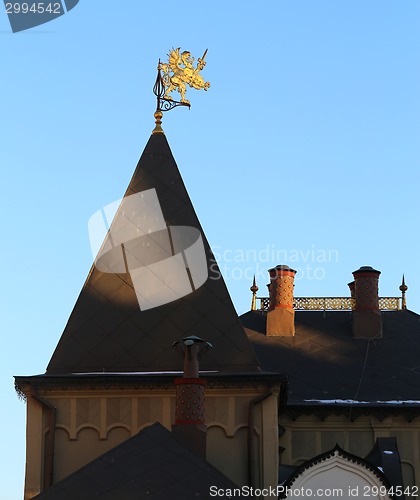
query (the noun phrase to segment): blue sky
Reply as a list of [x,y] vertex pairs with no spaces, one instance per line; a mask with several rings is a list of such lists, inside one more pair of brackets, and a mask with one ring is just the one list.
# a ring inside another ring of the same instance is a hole
[[285,262],[298,270],[295,289],[298,296],[347,296],[352,271],[366,264],[381,270],[380,295],[397,296],[402,273],[406,273],[408,307],[420,313],[419,231],[420,105],[419,88],[420,4],[417,0],[393,1],[330,0],[195,2],[81,0],[73,10],[55,21],[21,33],[12,34],[5,11],[0,7],[1,98],[0,199],[2,217],[1,274],[3,361],[0,367],[2,450],[0,465],[3,475],[0,500],[22,499],[25,458],[25,406],[14,394],[12,375],[43,374],[92,263],[86,221],[98,209],[122,196],[154,125],[155,98],[152,93],[157,61],[178,45],[198,58],[208,47],[207,64],[202,74],[212,85],[208,92],[188,91],[192,109],[177,109],[164,116],[163,127],[206,234],[217,256],[239,314],[250,308],[250,276],[256,271],[260,288],[264,292],[268,267]]

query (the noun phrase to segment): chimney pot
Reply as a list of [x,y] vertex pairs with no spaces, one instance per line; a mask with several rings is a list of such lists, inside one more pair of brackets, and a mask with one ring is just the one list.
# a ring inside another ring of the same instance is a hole
[[350,291],[351,298],[354,299],[355,297],[355,281],[353,281],[349,283],[348,284]]
[[353,276],[355,281],[354,291],[355,297],[355,310],[379,310],[379,299],[378,286],[379,276],[381,273],[370,266],[362,266],[361,268],[353,272]]
[[183,378],[175,378],[176,394],[175,424],[172,428],[173,433],[179,437],[186,445],[205,458],[206,452],[206,440],[205,407],[204,405],[206,380],[199,377],[199,356],[213,346],[199,337],[193,335],[182,339],[173,343],[172,347],[175,347],[184,358],[184,369]]
[[269,295],[270,295],[269,304],[269,309],[267,315],[267,327],[266,332],[267,336],[293,336],[295,332],[294,317],[295,314],[293,305],[294,299],[294,279],[296,271],[285,265],[279,265],[268,271],[270,276]]
[[382,336],[382,328],[381,313],[379,307],[379,299],[378,286],[380,271],[377,270],[370,266],[363,266],[353,272],[354,282],[349,284],[350,290],[355,301],[353,316],[353,335],[358,338],[377,338]]

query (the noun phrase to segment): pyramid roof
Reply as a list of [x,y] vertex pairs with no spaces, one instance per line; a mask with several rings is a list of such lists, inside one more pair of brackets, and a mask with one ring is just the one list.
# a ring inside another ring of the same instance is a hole
[[135,498],[146,498],[152,500],[161,500],[169,498],[190,499],[208,499],[210,495],[210,487],[215,485],[219,488],[236,488],[235,484],[205,460],[186,447],[159,423],[155,423],[94,460],[34,498],[38,500],[89,500],[97,498],[104,500],[131,500]]
[[[200,368],[208,371],[246,373],[259,371],[258,363],[234,308],[225,284],[196,214],[165,136],[160,133],[151,135],[102,245],[47,368],[47,374],[154,372],[178,371],[182,363],[172,344],[183,337],[196,335],[212,343],[214,348],[203,357]],[[107,210],[106,206],[103,212],[105,222]]]

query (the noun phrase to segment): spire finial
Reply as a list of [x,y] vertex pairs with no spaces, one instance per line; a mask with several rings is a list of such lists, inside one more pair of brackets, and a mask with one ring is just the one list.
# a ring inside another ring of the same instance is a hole
[[164,134],[164,132],[161,126],[162,122],[163,113],[159,110],[156,110],[155,114],[154,112],[155,123],[155,127],[153,131],[152,130],[152,134]]
[[256,295],[259,288],[258,287],[256,284],[256,279],[254,274],[253,283],[251,287],[250,286],[250,290],[252,293],[252,298],[251,309],[252,311],[256,310]]
[[405,280],[404,275],[403,273],[402,282],[402,283],[399,288],[402,293],[402,309],[405,310],[407,309],[406,298],[405,294],[408,289],[408,288],[405,283]]

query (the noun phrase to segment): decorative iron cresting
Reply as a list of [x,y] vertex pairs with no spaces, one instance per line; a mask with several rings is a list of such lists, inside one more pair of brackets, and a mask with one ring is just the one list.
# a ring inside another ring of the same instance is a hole
[[[354,299],[347,297],[294,297],[294,310],[353,310],[355,303]],[[379,297],[379,310],[402,310],[401,297]],[[269,297],[256,297],[256,299],[260,301],[260,306],[259,310],[268,311],[269,307]]]

